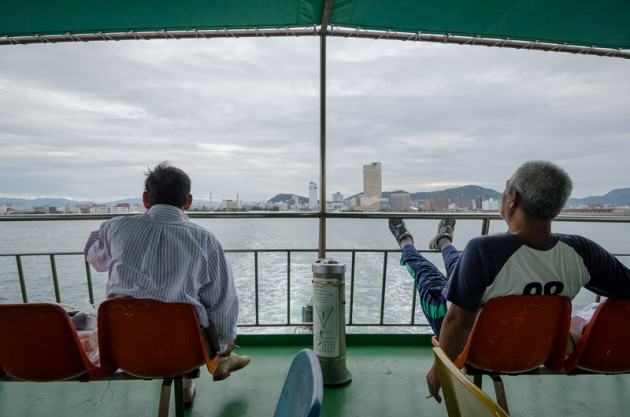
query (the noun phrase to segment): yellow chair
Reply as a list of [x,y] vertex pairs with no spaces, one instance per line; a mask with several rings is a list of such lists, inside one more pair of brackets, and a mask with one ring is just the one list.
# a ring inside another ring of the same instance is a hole
[[442,388],[447,410],[449,417],[484,417],[488,416],[499,417],[508,417],[507,413],[482,391],[459,370],[447,356],[441,348],[437,347],[433,349],[436,361],[437,369]]

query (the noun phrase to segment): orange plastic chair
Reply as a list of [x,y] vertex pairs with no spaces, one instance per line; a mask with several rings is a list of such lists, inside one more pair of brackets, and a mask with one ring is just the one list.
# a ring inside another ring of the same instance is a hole
[[124,297],[108,299],[100,305],[98,313],[98,332],[101,367],[106,375],[112,375],[119,369],[133,376],[146,379],[163,379],[159,410],[159,416],[168,416],[171,384],[175,381],[175,408],[177,416],[183,416],[183,397],[182,378],[198,370],[201,366],[206,365],[209,372],[215,373],[219,358],[215,351],[211,357],[193,306],[188,304],[167,303],[146,299],[136,299]]
[[511,295],[493,299],[482,306],[464,349],[455,362],[455,366],[460,369],[466,366],[467,373],[474,375],[475,383],[481,389],[481,376],[488,373],[493,380],[498,404],[509,413],[503,385],[500,374],[517,374],[538,370],[542,365],[555,371],[563,371],[571,313],[571,304],[569,298],[558,296],[521,296]]
[[437,347],[433,349],[435,357],[437,371],[441,382],[447,410],[449,417],[507,417],[507,413],[475,385],[452,363],[441,348]]
[[516,296],[512,295],[492,299],[482,307],[463,351],[454,363],[461,368],[466,364],[478,370],[510,374],[522,373],[537,369],[543,365],[555,371],[562,371],[564,363],[567,340],[571,317],[571,304],[569,298],[558,296]]
[[42,382],[75,379],[88,379],[97,375],[98,368],[89,361],[76,332],[66,312],[62,307],[52,304],[8,304],[0,306],[0,372],[13,379]]
[[585,328],[582,337],[578,343],[574,353],[566,360],[566,367],[567,371],[583,370],[595,373],[625,373],[630,372],[630,300],[612,299],[607,299],[599,305],[592,318]]

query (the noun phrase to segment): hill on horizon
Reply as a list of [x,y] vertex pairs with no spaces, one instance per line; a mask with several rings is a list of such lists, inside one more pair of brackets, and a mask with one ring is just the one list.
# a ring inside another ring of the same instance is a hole
[[[500,200],[501,193],[495,190],[475,185],[468,185],[464,186],[435,191],[423,192],[410,192],[410,200],[425,200],[442,196],[452,200],[452,199],[463,198],[480,198],[484,200],[492,198],[496,200]],[[389,198],[392,193],[403,192],[408,192],[403,190],[397,190],[395,191],[384,191],[382,194],[384,198]],[[348,201],[353,198],[358,197],[363,193],[358,193],[343,200]]]
[[624,206],[630,206],[630,187],[614,189],[602,196],[590,196],[582,198],[570,198],[567,205],[571,206],[575,206],[591,204],[601,204],[615,207]]

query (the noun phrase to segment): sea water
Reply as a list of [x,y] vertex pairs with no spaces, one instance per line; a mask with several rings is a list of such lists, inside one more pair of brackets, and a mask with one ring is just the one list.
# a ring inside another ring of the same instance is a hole
[[[289,250],[309,249],[313,252],[291,252],[290,273],[290,291],[287,284],[287,252],[259,252],[258,257],[258,287],[259,321],[265,324],[285,324],[289,313],[292,323],[299,324],[301,320],[301,309],[311,297],[311,265],[317,255],[318,221],[314,219],[253,219],[196,219],[192,220],[212,231],[226,250],[253,250],[266,249]],[[388,229],[386,219],[329,219],[327,223],[327,240],[328,256],[347,264],[346,281],[347,319],[350,311],[351,253],[333,250],[371,249],[375,252],[356,252],[352,323],[379,323],[383,282],[384,250],[388,250],[387,258],[383,322],[387,324],[408,324],[412,318],[413,281],[404,268],[400,266],[398,248]],[[0,222],[0,254],[81,252],[89,233],[99,227],[101,221],[78,220],[74,221],[54,221]],[[580,234],[594,240],[613,253],[630,254],[630,224],[555,222],[554,232]],[[62,302],[79,306],[87,305],[88,293],[85,266],[82,255],[57,255],[56,263]],[[240,300],[239,324],[255,323],[255,273],[253,252],[228,254]],[[48,302],[56,300],[49,255],[37,256],[23,256],[22,261],[29,302]],[[0,303],[22,302],[15,256],[0,257]],[[419,249],[426,249],[439,221],[414,219],[406,221]],[[457,220],[454,245],[462,250],[468,241],[481,233],[481,220]],[[104,299],[106,275],[91,270],[96,304]],[[574,301],[574,309],[583,306],[595,299],[593,294],[584,289]],[[424,254],[444,272],[444,266],[440,254],[429,253]],[[491,233],[503,232],[506,228],[505,223],[498,220],[491,222]],[[416,323],[426,323],[420,309],[416,306]],[[630,256],[619,257],[626,265],[630,265]],[[290,311],[286,310],[290,296]]]

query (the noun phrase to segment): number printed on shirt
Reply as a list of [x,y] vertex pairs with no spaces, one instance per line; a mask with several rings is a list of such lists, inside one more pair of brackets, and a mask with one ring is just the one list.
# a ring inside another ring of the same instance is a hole
[[544,284],[537,282],[530,282],[525,286],[523,291],[523,295],[557,295],[561,293],[564,288],[564,284],[559,281],[551,281]]

